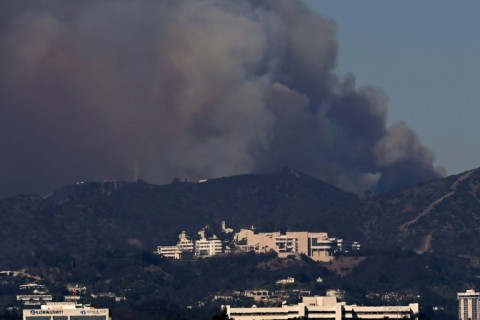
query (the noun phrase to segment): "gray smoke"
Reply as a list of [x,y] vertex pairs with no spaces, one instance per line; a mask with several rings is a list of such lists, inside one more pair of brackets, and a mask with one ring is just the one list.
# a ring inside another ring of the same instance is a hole
[[73,181],[93,179],[131,179],[134,161],[140,161],[140,177],[159,184],[176,177],[194,179],[216,177],[252,172],[273,171],[285,166],[297,169],[345,189],[360,192],[367,190],[386,190],[441,176],[443,169],[434,167],[434,156],[420,141],[414,132],[404,124],[387,125],[387,99],[380,89],[372,87],[357,88],[351,75],[341,78],[334,71],[337,56],[336,27],[334,23],[312,12],[301,2],[286,0],[245,1],[229,0],[175,1],[171,0],[39,1],[3,1],[0,6],[0,195],[22,192],[44,192]]

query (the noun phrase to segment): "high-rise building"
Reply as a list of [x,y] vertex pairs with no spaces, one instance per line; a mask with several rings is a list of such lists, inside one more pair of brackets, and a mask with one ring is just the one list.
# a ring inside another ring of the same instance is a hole
[[465,292],[461,292],[457,295],[459,303],[459,310],[458,308],[459,316],[459,320],[480,320],[480,316],[479,312],[480,306],[480,293],[470,289]]

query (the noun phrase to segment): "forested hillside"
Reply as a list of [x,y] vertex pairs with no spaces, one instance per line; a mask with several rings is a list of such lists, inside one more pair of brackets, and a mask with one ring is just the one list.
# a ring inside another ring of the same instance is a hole
[[[169,184],[160,186],[142,182],[88,182],[69,185],[46,196],[24,195],[0,201],[0,242],[0,265],[5,270],[20,270],[39,277],[55,289],[60,298],[65,283],[76,282],[87,284],[92,292],[111,291],[125,296],[127,300],[121,303],[93,301],[110,307],[123,315],[119,319],[134,319],[134,315],[159,313],[182,318],[207,319],[217,312],[220,303],[212,302],[213,297],[247,289],[264,288],[275,290],[275,280],[290,276],[298,279],[298,288],[316,294],[324,294],[327,289],[343,289],[350,303],[368,304],[375,303],[386,304],[419,301],[425,314],[435,318],[455,317],[455,292],[479,286],[479,257],[480,177],[479,169],[384,194],[355,195],[343,191],[295,171],[286,169],[276,173],[244,175],[211,180],[200,183],[176,180]],[[339,256],[333,263],[323,264],[304,260],[279,260],[273,255],[248,254],[203,260],[169,261],[152,254],[158,244],[175,244],[177,234],[184,229],[191,235],[206,225],[210,225],[213,233],[219,234],[222,219],[233,229],[255,226],[258,231],[294,230],[325,231],[334,237],[362,241],[362,251],[351,256]],[[4,297],[13,297],[13,291],[3,288]],[[4,298],[2,304],[7,306],[11,298]],[[315,281],[319,276],[326,281],[320,284]],[[433,313],[433,306],[445,306]],[[394,296],[392,301],[385,300],[384,296]]]

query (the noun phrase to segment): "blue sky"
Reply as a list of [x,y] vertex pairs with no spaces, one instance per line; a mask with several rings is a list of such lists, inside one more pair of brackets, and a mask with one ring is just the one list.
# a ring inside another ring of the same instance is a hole
[[450,175],[480,167],[480,139],[478,139],[480,112],[479,104],[480,98],[480,41],[477,34],[480,29],[480,1],[462,1],[462,2],[438,0],[416,1],[387,1],[383,0],[355,1],[332,0],[326,1],[305,0],[314,10],[336,22],[338,30],[337,37],[339,44],[338,71],[340,75],[351,73],[355,75],[358,85],[374,85],[383,89],[389,97],[389,123],[403,121],[415,130],[422,140],[436,155],[436,163],[445,167]]

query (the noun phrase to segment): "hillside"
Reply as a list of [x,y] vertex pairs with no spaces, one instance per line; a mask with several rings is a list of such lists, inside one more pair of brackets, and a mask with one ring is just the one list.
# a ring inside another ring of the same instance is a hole
[[45,197],[31,196],[20,196],[0,201],[0,223],[3,227],[0,236],[5,249],[0,252],[0,266],[5,267],[17,267],[45,252],[69,252],[80,257],[100,249],[122,249],[131,245],[151,251],[159,244],[174,243],[179,232],[185,230],[192,234],[207,224],[217,229],[225,219],[229,225],[237,229],[254,225],[260,230],[275,230],[279,229],[325,231],[337,236],[358,239],[361,235],[356,216],[352,213],[359,201],[357,197],[290,169],[271,174],[243,175],[197,183],[176,181],[167,185],[159,186],[141,182],[136,183],[120,182],[88,182],[69,185]]
[[473,262],[478,263],[480,236],[478,232],[480,225],[480,170],[476,169],[460,174],[422,184],[395,192],[366,199],[362,204],[362,215],[365,220],[362,230],[367,241],[371,247],[381,248],[386,246],[400,248],[420,254],[429,253],[452,255],[458,255],[470,258]]
[[326,231],[337,237],[362,241],[366,250],[389,250],[398,249],[419,253],[433,253],[465,256],[475,264],[480,253],[476,244],[480,242],[480,173],[478,169],[385,194],[360,198],[293,170],[285,169],[276,173],[242,175],[211,180],[200,183],[175,181],[166,185],[154,185],[143,182],[88,182],[69,185],[45,197],[23,195],[0,201],[0,240],[5,248],[0,253],[0,265],[20,267],[26,261],[44,252],[69,251],[80,257],[100,249],[122,249],[133,246],[150,251],[159,244],[174,243],[179,232],[185,230],[191,234],[207,224],[217,230],[222,220],[226,220],[229,226],[238,229],[254,225],[259,231],[295,230]]
[[[154,185],[144,182],[88,182],[69,185],[47,196],[23,195],[0,201],[1,244],[0,265],[2,269],[24,269],[57,285],[70,282],[83,282],[94,290],[122,292],[130,299],[126,305],[106,305],[118,310],[125,307],[131,320],[142,314],[147,317],[155,311],[149,307],[154,302],[166,318],[180,316],[185,318],[208,319],[219,307],[210,301],[204,309],[185,312],[185,306],[226,292],[263,287],[273,289],[275,279],[293,275],[302,281],[299,285],[321,295],[330,288],[344,288],[351,303],[398,303],[419,300],[426,314],[437,319],[455,318],[455,295],[458,291],[480,286],[479,234],[480,198],[480,169],[424,183],[386,194],[359,197],[292,170],[286,169],[276,173],[240,175],[201,182],[174,181],[166,185]],[[173,244],[179,231],[185,230],[191,234],[208,224],[217,232],[223,219],[228,226],[237,229],[254,225],[259,231],[294,230],[326,231],[336,237],[362,241],[361,254],[339,258],[331,264],[321,264],[304,261],[279,261],[273,255],[228,257],[203,261],[167,261],[151,254],[157,244]],[[314,284],[318,275],[325,279],[325,285]],[[433,312],[432,306],[445,306],[445,311]]]

